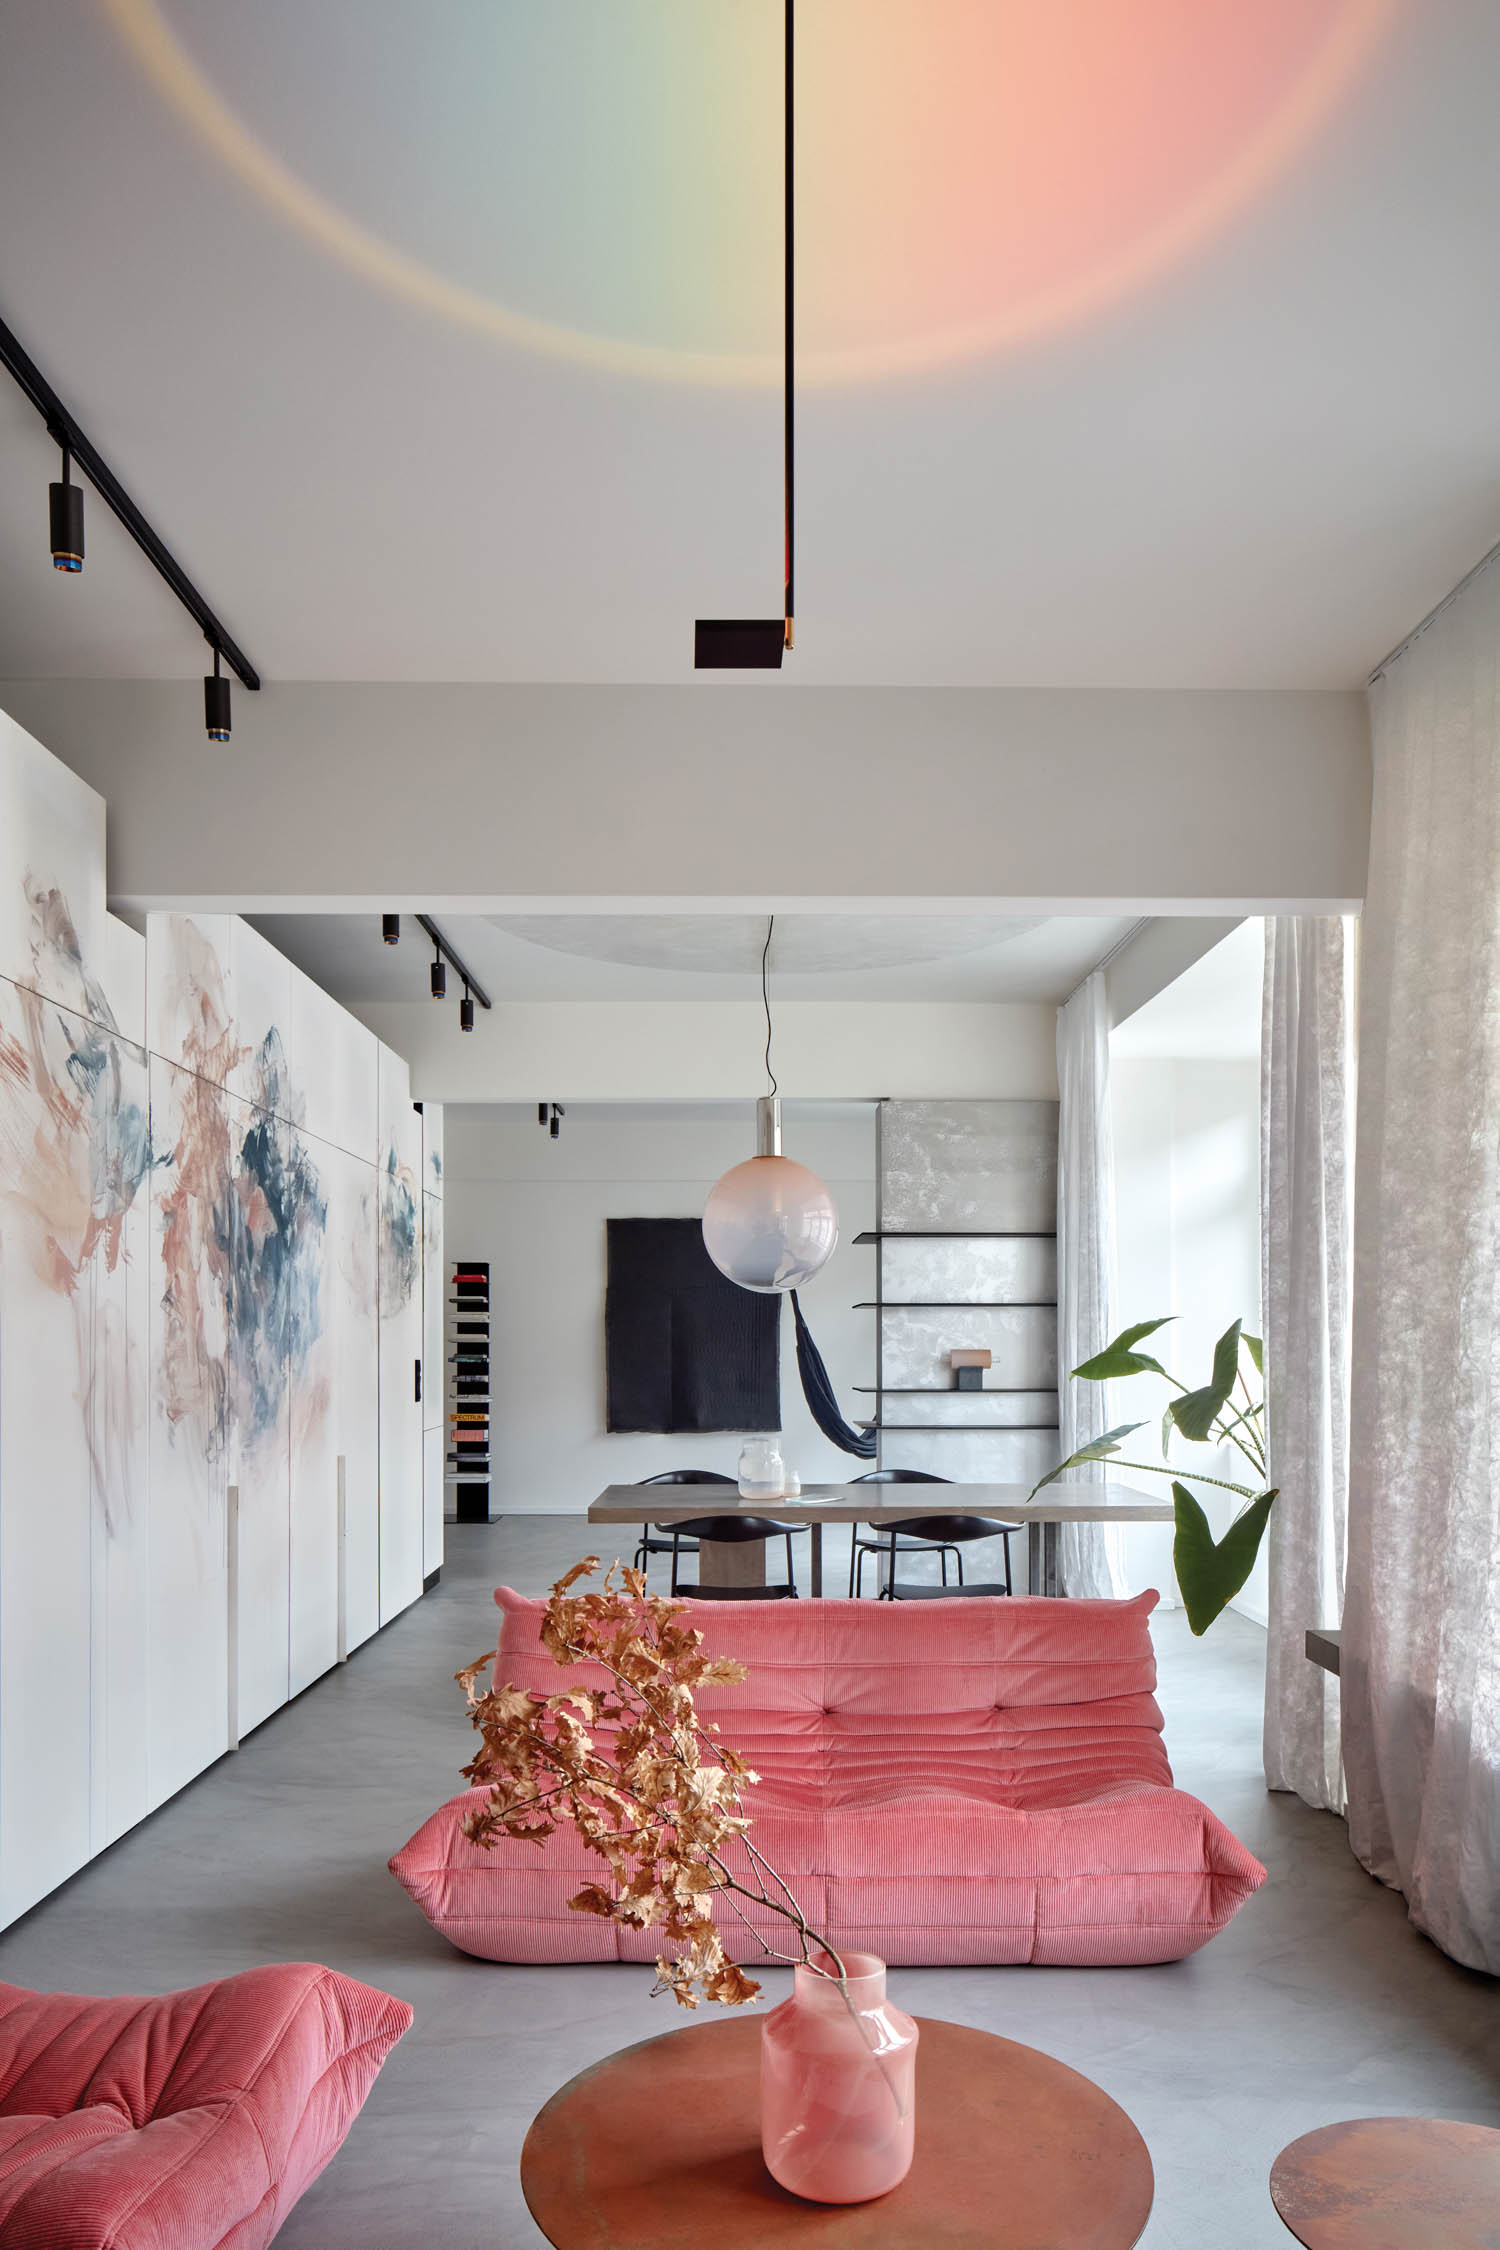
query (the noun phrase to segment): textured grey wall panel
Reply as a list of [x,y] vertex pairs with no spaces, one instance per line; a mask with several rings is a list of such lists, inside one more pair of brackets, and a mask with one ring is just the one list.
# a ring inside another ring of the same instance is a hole
[[1055,1224],[1058,1105],[1055,1101],[890,1101],[881,1107],[881,1225],[892,1229],[921,1227],[955,1229],[1053,1228]]
[[883,1290],[887,1299],[967,1302],[1056,1300],[1056,1242],[1035,1240],[1001,1241],[961,1238],[948,1241],[886,1241],[882,1253]]
[[886,1310],[882,1317],[884,1340],[883,1382],[886,1386],[949,1388],[953,1381],[947,1353],[953,1348],[990,1348],[994,1360],[988,1379],[995,1384],[1019,1384],[1055,1390],[1057,1378],[1056,1316],[1050,1307],[1039,1311],[962,1309]]
[[1029,1488],[1057,1462],[1057,1437],[1043,1433],[930,1434],[897,1432],[886,1435],[882,1451],[882,1466],[919,1468],[958,1482],[1022,1482]]
[[1034,1424],[1054,1421],[1057,1413],[1057,1390],[1046,1386],[1033,1391],[997,1392],[949,1392],[936,1395],[912,1395],[902,1392],[886,1394],[883,1412],[888,1424],[925,1424],[937,1429],[991,1429],[1000,1424]]

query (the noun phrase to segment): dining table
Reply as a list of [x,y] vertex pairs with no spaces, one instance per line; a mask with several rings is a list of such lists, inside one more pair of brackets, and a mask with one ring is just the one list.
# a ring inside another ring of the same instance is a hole
[[[881,1486],[857,1482],[806,1484],[794,1497],[743,1497],[735,1486],[609,1484],[588,1507],[588,1522],[599,1526],[686,1523],[699,1518],[749,1514],[811,1530],[810,1591],[815,1598],[823,1593],[823,1527],[829,1523],[880,1526],[930,1516],[982,1517],[1027,1530],[1027,1592],[1047,1596],[1059,1595],[1059,1529],[1066,1522],[1171,1524],[1175,1515],[1170,1499],[1114,1480],[1057,1480],[1035,1493],[1025,1483],[952,1483]],[[698,1537],[698,1580],[705,1586],[765,1585],[765,1543],[759,1540],[719,1541]]]

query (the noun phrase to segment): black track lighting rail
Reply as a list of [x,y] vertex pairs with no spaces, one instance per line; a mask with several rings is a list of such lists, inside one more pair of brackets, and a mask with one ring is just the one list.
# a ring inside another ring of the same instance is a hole
[[259,690],[261,677],[90,440],[56,394],[9,327],[0,320],[0,360],[42,418],[54,442],[66,451],[159,573],[212,646],[248,690]]
[[487,1011],[492,1008],[492,1001],[481,984],[448,942],[434,921],[426,915],[419,914],[414,917],[419,925],[464,984],[468,993]]

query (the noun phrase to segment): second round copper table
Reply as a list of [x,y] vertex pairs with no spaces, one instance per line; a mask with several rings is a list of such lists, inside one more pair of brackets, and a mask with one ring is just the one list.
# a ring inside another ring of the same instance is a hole
[[521,2158],[522,2186],[533,2217],[555,2250],[760,2250],[805,2243],[829,2250],[1035,2250],[1056,2244],[1075,2250],[1131,2250],[1145,2227],[1155,2190],[1149,2153],[1130,2119],[1098,2086],[1048,2055],[981,2031],[919,2018],[916,2157],[902,2186],[872,2203],[832,2207],[804,2202],[781,2189],[765,2170],[759,2144],[758,2095],[761,2016],[729,2017],[675,2031],[609,2057],[559,2090],[532,2123]]
[[1272,2200],[1289,2231],[1310,2250],[1500,2250],[1500,2130],[1463,2122],[1398,2116],[1360,2119],[1326,2126],[1304,2136],[1280,2152],[1271,2175]]

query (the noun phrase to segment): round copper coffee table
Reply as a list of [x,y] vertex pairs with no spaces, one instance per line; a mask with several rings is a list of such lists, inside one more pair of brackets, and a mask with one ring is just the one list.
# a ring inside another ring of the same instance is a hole
[[915,2162],[906,2180],[890,2194],[866,2205],[826,2206],[801,2201],[778,2186],[763,2166],[757,2123],[761,2018],[732,2017],[676,2031],[620,2052],[577,2077],[553,2096],[531,2125],[521,2158],[522,2185],[531,2214],[555,2250],[752,2250],[803,2243],[834,2250],[1038,2250],[1041,2245],[1067,2245],[1069,2250],[1127,2250],[1139,2240],[1152,2207],[1154,2179],[1147,2147],[1126,2114],[1094,2083],[1043,2053],[974,2029],[920,2019]]
[[1362,2119],[1323,2127],[1293,2142],[1277,2158],[1271,2174],[1271,2194],[1277,2210],[1290,2232],[1309,2250],[1500,2250],[1500,2130],[1452,2121],[1393,2117]]

